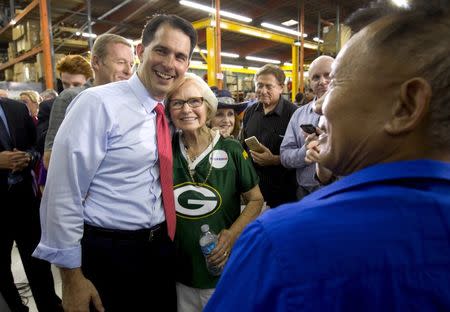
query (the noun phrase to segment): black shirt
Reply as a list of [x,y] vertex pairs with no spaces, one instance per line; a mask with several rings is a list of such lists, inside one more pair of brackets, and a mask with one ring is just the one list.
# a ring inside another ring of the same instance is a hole
[[[254,136],[275,155],[280,155],[280,146],[292,115],[298,107],[282,97],[281,96],[279,102],[274,110],[266,114],[264,112],[263,104],[259,102],[248,108],[245,112],[243,122],[243,130],[242,135],[243,139]],[[270,207],[275,207],[284,203],[296,201],[296,190],[297,186],[295,174],[295,170],[284,168],[281,164],[276,166],[260,166],[254,163],[255,168],[260,179],[260,188],[265,200]]]

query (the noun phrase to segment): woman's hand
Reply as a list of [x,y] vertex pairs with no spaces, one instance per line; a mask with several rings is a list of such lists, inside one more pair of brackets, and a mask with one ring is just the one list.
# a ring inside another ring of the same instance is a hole
[[219,267],[223,267],[228,259],[231,249],[234,243],[235,239],[231,231],[227,229],[223,229],[218,236],[218,242],[216,246],[208,257],[208,261],[213,265]]

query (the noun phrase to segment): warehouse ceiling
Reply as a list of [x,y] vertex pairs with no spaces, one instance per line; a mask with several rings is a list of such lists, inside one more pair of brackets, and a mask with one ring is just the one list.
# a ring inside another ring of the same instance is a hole
[[[209,13],[185,6],[180,4],[178,0],[90,0],[92,32],[98,35],[106,32],[118,34],[133,40],[138,39],[146,20],[156,13],[163,13],[176,14],[192,22],[209,17]],[[51,0],[50,5],[55,53],[79,53],[87,50],[87,42],[85,38],[75,35],[75,31],[88,32],[88,2],[79,0]],[[253,20],[247,25],[262,28],[261,23],[265,22],[281,26],[284,21],[292,20],[299,21],[301,0],[221,0],[221,9],[249,17]],[[222,30],[222,51],[239,54],[239,59],[230,59],[223,57],[222,63],[237,64],[248,66],[259,66],[263,64],[246,60],[245,56],[249,55],[279,60],[285,62],[291,62],[291,46]],[[317,36],[319,20],[322,28],[336,23],[337,11],[339,7],[341,22],[355,10],[368,4],[370,0],[304,0],[305,24],[304,32],[308,35],[307,40],[311,40]],[[199,48],[206,49],[205,30],[199,30]],[[305,62],[312,60],[318,53],[314,50],[305,49]],[[22,9],[31,1],[14,1],[15,9]],[[6,32],[0,36],[0,43],[5,44],[10,40],[10,33]],[[10,8],[10,0],[1,0],[0,9],[6,10]],[[213,8],[215,1],[199,0],[193,1]],[[29,18],[39,19],[39,10],[35,9]],[[60,39],[66,39],[67,43],[63,43]],[[200,59],[199,55],[195,54],[195,59]],[[291,26],[296,31],[298,26]]]

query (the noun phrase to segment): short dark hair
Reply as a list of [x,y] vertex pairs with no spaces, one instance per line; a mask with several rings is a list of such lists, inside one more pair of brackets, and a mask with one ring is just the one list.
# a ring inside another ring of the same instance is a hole
[[174,28],[178,29],[185,33],[190,39],[190,50],[189,57],[191,57],[194,49],[197,44],[197,31],[195,30],[190,22],[176,15],[159,14],[152,17],[146,24],[142,32],[142,43],[145,47],[150,44],[153,39],[156,32],[161,25],[167,24]]
[[408,9],[389,13],[381,21],[367,26],[371,28],[373,24],[381,25],[371,37],[366,39],[368,44],[368,50],[374,55],[384,55],[407,70],[412,77],[422,77],[429,83],[432,89],[432,97],[430,101],[430,111],[428,132],[431,144],[436,147],[450,149],[450,143],[450,90],[450,46],[445,38],[450,38],[450,1],[431,1],[423,2],[418,0]]
[[393,13],[405,10],[393,4],[391,0],[378,0],[376,1],[372,1],[367,8],[361,8],[354,12],[346,19],[345,24],[350,27],[353,33],[357,32],[366,26],[382,17]]
[[276,79],[279,84],[279,85],[283,86],[286,78],[285,74],[283,70],[277,66],[272,64],[266,64],[256,72],[255,76],[255,80],[261,75],[273,75]]

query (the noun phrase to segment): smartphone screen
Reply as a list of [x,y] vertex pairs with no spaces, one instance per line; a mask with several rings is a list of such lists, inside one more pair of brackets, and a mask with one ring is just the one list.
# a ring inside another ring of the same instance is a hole
[[300,128],[305,132],[309,134],[311,134],[316,133],[317,135],[316,127],[314,125],[310,124],[303,124],[299,126],[301,127]]

